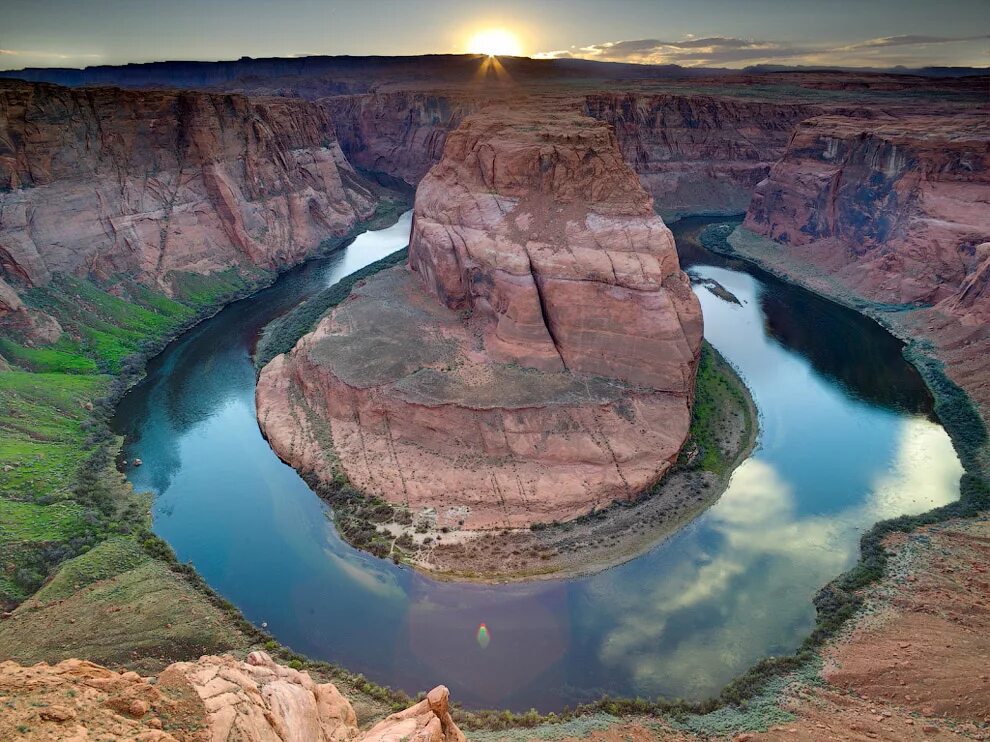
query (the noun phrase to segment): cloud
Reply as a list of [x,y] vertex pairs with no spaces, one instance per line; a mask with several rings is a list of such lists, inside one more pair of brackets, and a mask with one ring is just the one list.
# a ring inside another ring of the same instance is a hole
[[886,48],[898,46],[946,44],[986,40],[990,39],[990,35],[982,35],[963,37],[950,37],[915,35],[900,35],[873,39],[843,47],[842,50],[853,49]]
[[[830,63],[835,64],[883,64],[885,60],[883,51],[895,47],[919,47],[919,51],[932,45],[946,46],[986,41],[990,36],[949,37],[925,35],[905,35],[876,38],[843,46],[797,45],[788,42],[719,36],[698,37],[690,35],[680,40],[666,40],[653,38],[602,42],[579,48],[543,52],[535,55],[539,58],[580,58],[605,61],[651,64],[678,64],[684,66],[730,66],[787,60],[797,63],[810,64]],[[929,63],[914,56],[913,62],[919,66]],[[945,59],[939,57],[936,62],[945,64]]]
[[99,59],[105,55],[94,53],[68,53],[38,50],[28,50],[0,49],[0,55],[28,57],[26,58],[51,59],[65,60],[74,59]]
[[757,454],[735,470],[728,490],[697,525],[680,533],[681,556],[664,562],[664,579],[645,582],[638,591],[624,592],[611,584],[621,573],[603,573],[592,586],[611,615],[603,619],[608,626],[597,651],[601,663],[634,677],[641,694],[711,695],[725,681],[755,661],[765,650],[795,641],[810,630],[811,600],[818,587],[842,571],[855,559],[862,530],[878,520],[907,513],[916,514],[956,500],[962,467],[943,428],[920,416],[904,419],[897,431],[897,445],[888,466],[878,466],[878,473],[866,482],[862,499],[843,509],[819,513],[800,506],[793,486],[777,468]]

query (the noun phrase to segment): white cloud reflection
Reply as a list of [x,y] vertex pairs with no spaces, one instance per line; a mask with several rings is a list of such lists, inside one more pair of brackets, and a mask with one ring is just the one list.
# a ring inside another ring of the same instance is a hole
[[[792,487],[770,463],[754,456],[736,470],[726,494],[691,532],[682,534],[684,548],[674,561],[669,574],[638,591],[609,590],[608,580],[601,581],[613,610],[608,620],[613,624],[600,646],[599,659],[607,666],[629,673],[642,694],[667,693],[665,678],[676,678],[679,690],[687,687],[699,695],[709,694],[760,657],[766,650],[786,652],[810,629],[814,614],[810,601],[818,587],[847,568],[855,558],[860,533],[877,520],[907,513],[917,513],[956,500],[962,468],[942,427],[920,417],[903,419],[889,467],[875,477],[869,490],[855,505],[837,513],[801,515]],[[699,552],[708,554],[700,559],[691,557]]]

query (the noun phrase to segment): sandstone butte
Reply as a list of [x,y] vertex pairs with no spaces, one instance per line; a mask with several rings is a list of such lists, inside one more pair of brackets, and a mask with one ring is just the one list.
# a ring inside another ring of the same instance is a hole
[[193,662],[177,662],[165,668],[156,678],[143,678],[134,672],[117,672],[84,660],[68,659],[51,666],[43,663],[25,668],[14,662],[0,662],[0,692],[8,701],[0,719],[0,737],[42,740],[131,740],[135,742],[401,742],[463,742],[465,738],[450,716],[448,689],[438,685],[421,701],[360,732],[354,708],[332,683],[316,683],[309,674],[276,664],[265,652],[254,651],[243,662],[228,656],[204,656]]
[[358,489],[419,512],[434,512],[438,524],[483,529],[570,519],[618,499],[632,498],[660,479],[673,463],[688,433],[702,329],[701,309],[679,264],[670,232],[653,211],[652,200],[622,157],[612,129],[568,107],[492,108],[468,118],[447,138],[443,158],[422,180],[417,191],[408,265],[388,270],[360,285],[288,354],[274,359],[262,372],[257,389],[259,423],[278,454],[297,468],[330,481],[341,470]]
[[57,271],[105,279],[122,273],[169,294],[175,272],[212,273],[230,268],[280,269],[298,263],[328,238],[344,235],[360,220],[373,214],[377,196],[346,160],[334,136],[328,111],[316,103],[286,98],[249,98],[241,95],[170,91],[126,91],[113,88],[69,89],[47,84],[2,80],[0,84],[0,288],[0,322],[14,325],[41,343],[58,339],[58,323],[39,312],[28,312],[17,294],[21,289],[45,285]]

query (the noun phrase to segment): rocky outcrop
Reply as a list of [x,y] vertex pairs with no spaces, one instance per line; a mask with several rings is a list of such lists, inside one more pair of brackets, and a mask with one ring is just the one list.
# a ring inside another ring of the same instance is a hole
[[[599,93],[569,99],[588,114],[613,126],[625,161],[638,173],[645,189],[653,196],[660,214],[673,215],[702,212],[739,213],[746,210],[753,187],[767,175],[771,165],[782,155],[792,131],[799,121],[821,112],[821,108],[809,105],[750,101],[693,94]],[[342,149],[353,163],[365,169],[383,172],[415,185],[440,158],[447,135],[469,115],[508,95],[497,90],[481,93],[452,89],[445,91],[393,91],[327,98],[320,102],[330,109]],[[569,98],[558,90],[549,95],[556,100]]]
[[730,214],[746,211],[754,185],[766,177],[772,164],[781,157],[793,130],[799,122],[819,112],[821,108],[810,105],[716,97],[706,95],[618,93],[603,92],[586,96],[585,109],[588,114],[613,126],[624,158],[639,175],[644,188],[653,196],[659,212],[666,217],[700,212]]
[[133,672],[116,672],[86,661],[71,658],[52,666],[42,663],[28,668],[12,662],[0,663],[0,692],[5,698],[5,713],[0,716],[0,734],[4,739],[73,740],[132,740],[146,742],[398,742],[405,739],[420,742],[463,742],[464,737],[449,714],[449,693],[443,685],[433,689],[423,701],[387,718],[361,733],[353,707],[332,683],[316,683],[308,673],[281,666],[261,651],[251,653],[243,663],[229,656],[205,656],[194,662],[173,663],[154,678],[144,678]]
[[477,313],[486,327],[485,348],[493,360],[546,370],[596,374],[681,395],[690,394],[701,332],[700,310],[679,266],[671,232],[653,214],[651,200],[622,159],[611,128],[568,111],[539,110],[510,115],[487,113],[468,119],[449,139],[442,162],[422,181],[417,192],[409,262],[430,292],[449,309]]
[[257,393],[259,421],[275,450],[290,463],[330,481],[342,471],[360,490],[432,515],[440,525],[480,529],[572,518],[617,499],[632,499],[668,471],[687,435],[702,328],[699,306],[678,263],[670,232],[653,212],[650,198],[622,159],[610,128],[567,108],[542,110],[490,110],[468,119],[448,138],[443,159],[421,182],[417,194],[408,268],[391,269],[359,286],[286,356],[278,357],[262,371]]
[[336,141],[328,111],[317,105],[293,99],[252,99],[241,96],[169,91],[124,91],[112,88],[73,90],[50,85],[4,81],[0,83],[0,271],[11,285],[43,285],[55,271],[101,278],[124,272],[168,292],[171,271],[207,273],[241,265],[275,269],[299,262],[326,238],[341,235],[374,210],[375,196],[346,161]]

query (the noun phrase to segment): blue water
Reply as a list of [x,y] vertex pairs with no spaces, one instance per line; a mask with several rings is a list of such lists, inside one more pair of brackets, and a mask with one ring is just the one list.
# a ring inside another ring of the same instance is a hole
[[[931,415],[931,400],[915,371],[901,358],[899,343],[871,321],[738,263],[705,252],[695,240],[704,220],[685,220],[675,230],[682,262],[695,276],[715,279],[742,302],[731,304],[699,285],[707,338],[742,374],[761,413],[758,450],[735,471],[728,490],[713,507],[677,533],[635,560],[587,578],[495,586],[436,581],[355,550],[338,539],[329,508],[271,451],[255,424],[253,350],[259,329],[302,299],[406,244],[411,220],[408,213],[394,227],[360,236],[347,249],[286,274],[273,287],[231,306],[177,340],[149,366],[149,375],[121,403],[114,427],[127,436],[125,455],[145,462],[127,473],[136,488],[154,492],[154,529],[220,593],[296,651],[342,664],[377,681],[414,692],[444,682],[465,706],[555,709],[602,694],[702,698],[714,692],[761,657],[792,652],[814,625],[812,598],[822,585],[856,561],[859,534],[880,518],[924,511],[957,498],[961,467],[945,432]],[[479,624],[487,624],[492,641],[483,649],[475,638]]]

